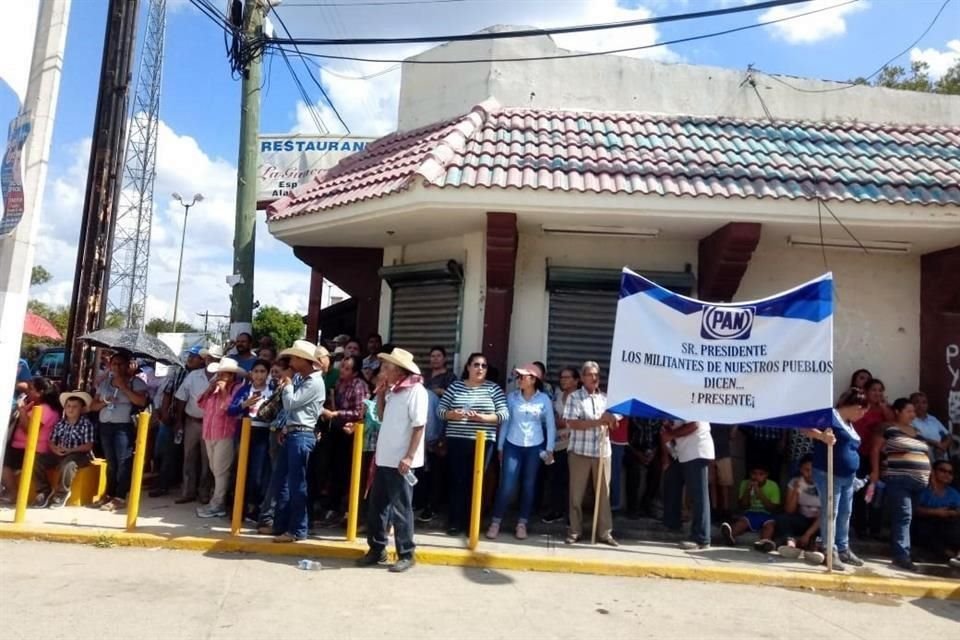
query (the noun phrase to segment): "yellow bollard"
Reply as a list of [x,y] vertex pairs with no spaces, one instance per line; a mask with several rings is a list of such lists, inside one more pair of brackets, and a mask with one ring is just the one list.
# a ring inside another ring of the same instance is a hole
[[479,537],[483,485],[486,432],[477,430],[476,435],[473,483],[469,537],[468,546],[469,550],[475,550],[478,545]]
[[348,508],[346,540],[353,543],[357,537],[360,484],[363,473],[362,463],[364,423],[355,423],[350,485]]
[[127,505],[127,516],[126,531],[135,531],[138,516],[141,493],[143,472],[146,458],[147,441],[151,416],[150,411],[143,411],[139,414],[131,481]]
[[31,413],[28,428],[27,439],[17,496],[14,522],[19,524],[24,522],[28,498],[31,484],[36,452],[41,424],[42,410],[41,406],[35,406]]
[[245,417],[242,421],[237,467],[233,511],[231,517],[231,535],[238,535],[242,526],[244,507],[247,469],[248,469],[250,443],[251,435],[251,421],[249,417]]

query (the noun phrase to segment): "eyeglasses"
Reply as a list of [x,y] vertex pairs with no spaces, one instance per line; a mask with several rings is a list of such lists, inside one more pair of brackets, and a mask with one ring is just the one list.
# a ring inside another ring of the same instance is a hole
[[481,369],[487,369],[489,364],[485,363],[479,362],[475,362],[471,364],[471,367]]

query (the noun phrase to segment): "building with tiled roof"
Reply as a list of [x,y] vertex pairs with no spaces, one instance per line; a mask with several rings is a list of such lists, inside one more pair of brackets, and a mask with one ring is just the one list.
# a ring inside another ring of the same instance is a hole
[[[764,297],[831,270],[836,280],[835,388],[843,388],[853,370],[864,366],[885,379],[889,393],[901,395],[926,385],[934,408],[944,414],[953,384],[943,359],[960,337],[960,98],[861,87],[836,92],[837,84],[793,78],[773,83],[764,75],[609,56],[585,60],[432,67],[404,65],[398,132],[378,140],[268,208],[269,231],[313,267],[312,299],[325,276],[350,293],[347,316],[311,305],[308,334],[376,331],[423,358],[435,343],[461,355],[482,349],[502,372],[529,360],[544,360],[552,370],[587,359],[608,362],[620,267],[628,266],[673,288],[707,300],[743,300]],[[556,49],[548,38],[487,43],[489,58],[547,55]],[[471,46],[449,45],[422,54],[421,59],[467,56]]]

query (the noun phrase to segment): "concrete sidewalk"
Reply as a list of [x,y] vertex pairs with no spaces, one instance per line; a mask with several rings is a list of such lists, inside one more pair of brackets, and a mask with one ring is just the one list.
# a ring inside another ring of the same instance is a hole
[[[467,551],[465,537],[449,537],[435,527],[417,528],[418,558],[421,563],[506,569],[586,573],[623,576],[652,576],[747,584],[774,584],[791,587],[960,599],[960,574],[942,565],[924,565],[920,576],[896,570],[885,558],[866,556],[866,567],[828,574],[824,568],[752,551],[749,544],[688,552],[678,548],[675,534],[662,529],[655,521],[617,521],[620,549],[586,543],[565,546],[560,525],[531,527],[531,535],[525,542],[514,539],[508,526],[497,541],[482,539],[476,552]],[[170,496],[156,499],[144,497],[136,533],[125,532],[126,515],[78,507],[59,509],[27,510],[27,521],[22,525],[13,525],[13,508],[0,507],[0,538],[35,539],[109,545],[162,547],[206,551],[235,551],[306,557],[319,556],[347,558],[359,556],[365,547],[362,535],[356,543],[345,543],[343,529],[321,529],[306,542],[277,545],[247,526],[239,536],[231,536],[227,519],[200,519],[194,514],[196,504],[174,505]]]

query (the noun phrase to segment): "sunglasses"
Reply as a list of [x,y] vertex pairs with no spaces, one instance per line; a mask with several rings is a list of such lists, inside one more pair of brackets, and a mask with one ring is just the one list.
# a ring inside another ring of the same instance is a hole
[[487,369],[488,367],[488,363],[475,362],[471,364],[471,367],[481,369]]

